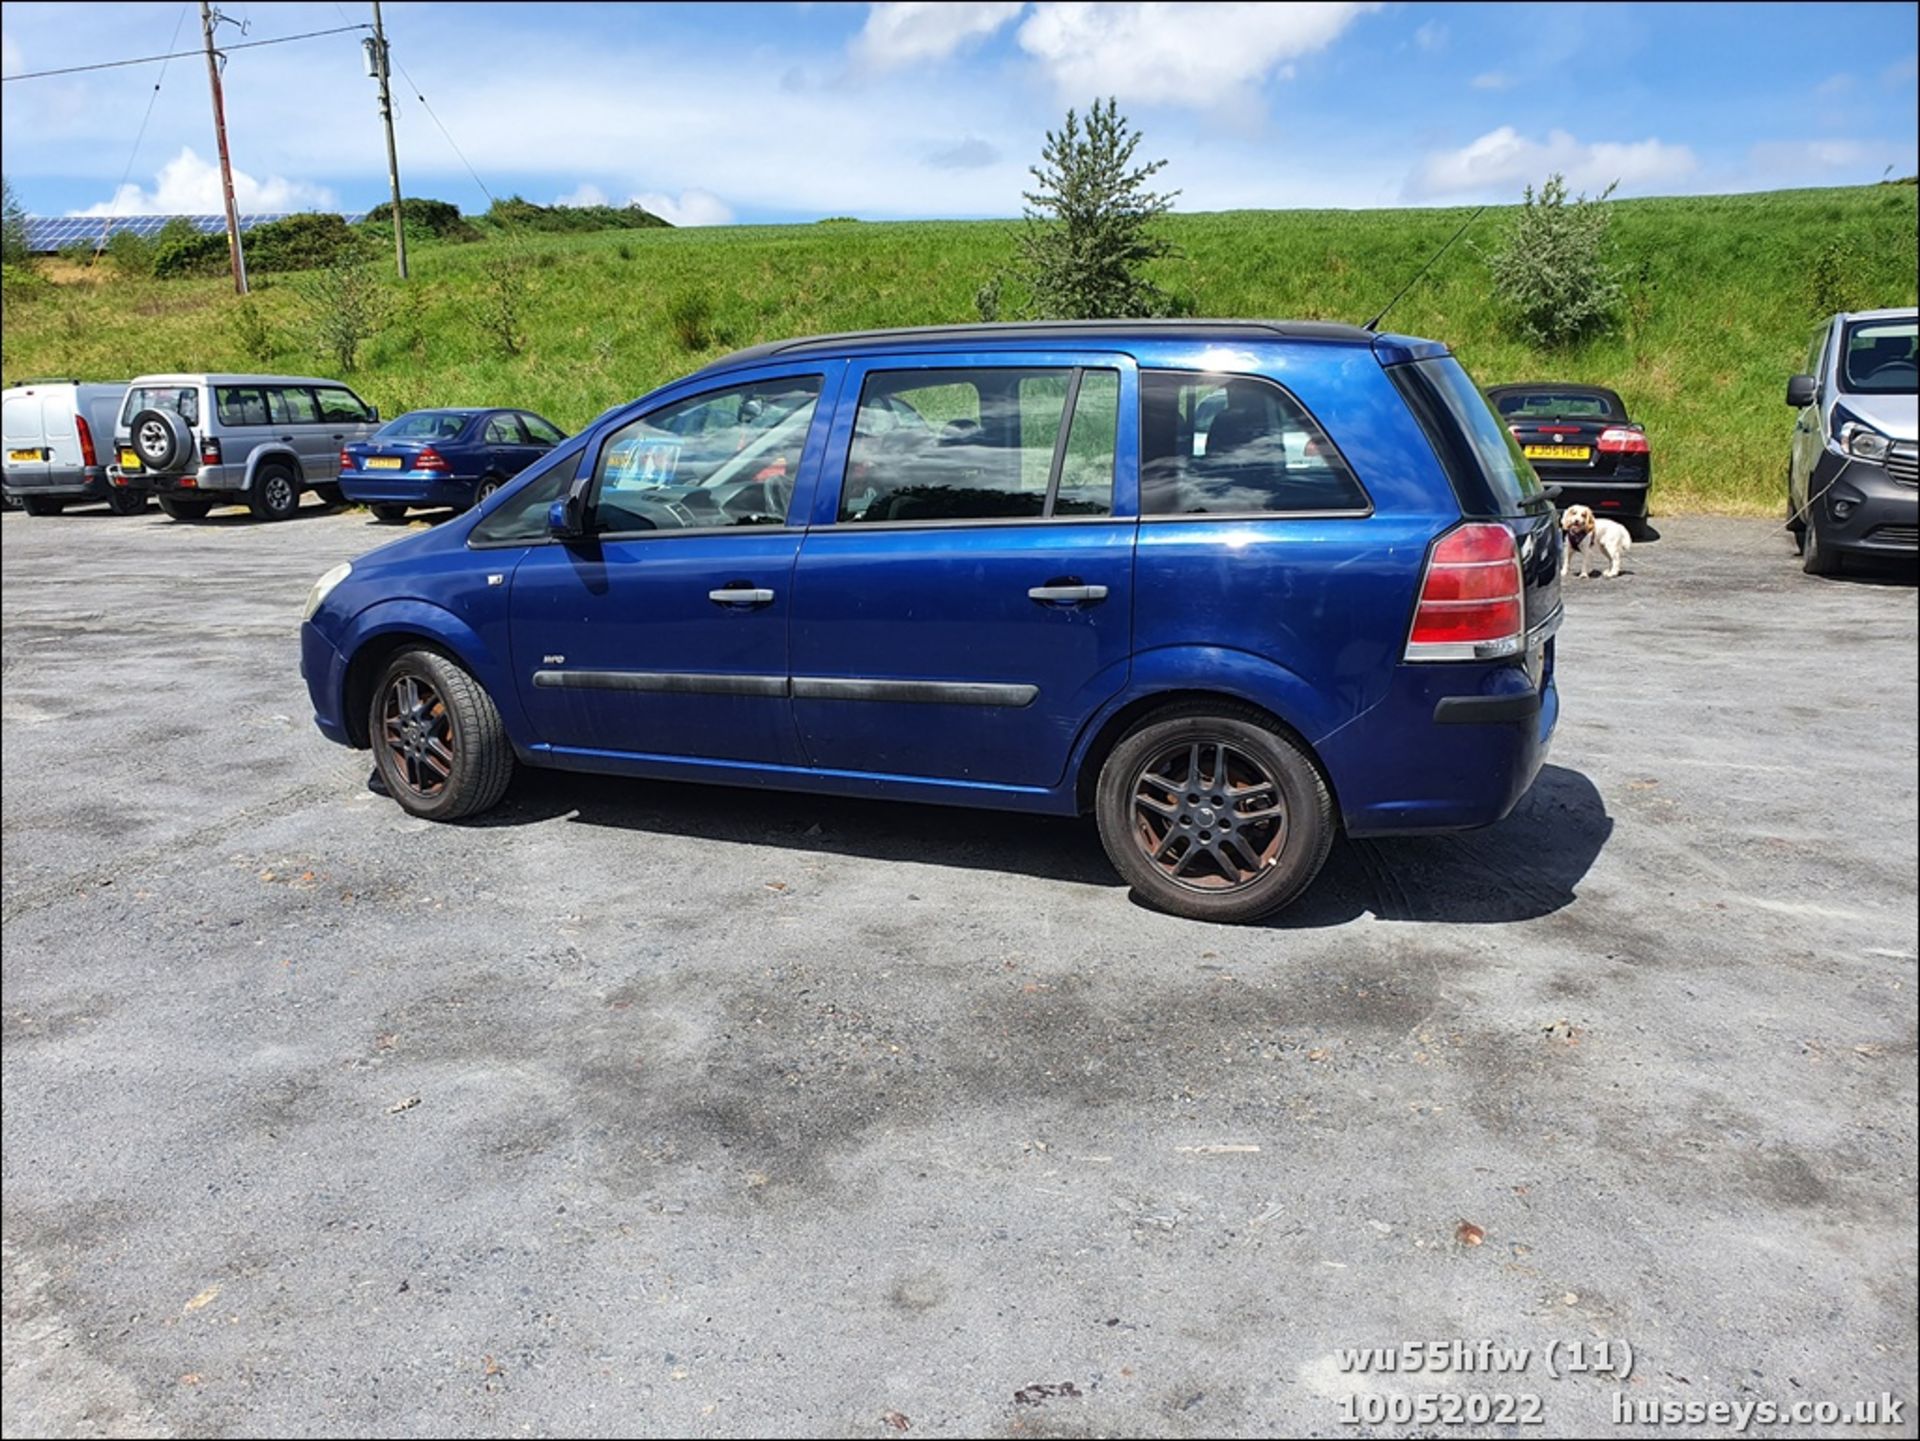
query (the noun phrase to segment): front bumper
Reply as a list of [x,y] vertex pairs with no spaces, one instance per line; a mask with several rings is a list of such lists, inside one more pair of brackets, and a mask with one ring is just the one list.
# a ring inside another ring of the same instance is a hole
[[1808,490],[1811,499],[1807,521],[1818,526],[1822,544],[1849,554],[1909,559],[1920,553],[1920,488],[1894,479],[1882,465],[1826,450],[1815,468]]
[[300,673],[308,688],[316,726],[327,739],[344,746],[353,745],[342,707],[344,703],[346,661],[310,620],[302,623]]
[[421,507],[464,506],[472,503],[477,485],[475,480],[450,477],[440,472],[378,471],[357,470],[340,474],[339,484],[344,497],[350,502],[360,504],[398,504]]

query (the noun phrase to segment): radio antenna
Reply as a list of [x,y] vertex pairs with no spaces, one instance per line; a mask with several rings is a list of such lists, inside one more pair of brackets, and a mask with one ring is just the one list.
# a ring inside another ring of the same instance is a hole
[[1366,322],[1363,328],[1370,332],[1376,331],[1380,323],[1385,317],[1413,287],[1447,252],[1466,232],[1488,206],[1482,204],[1455,233],[1372,319]]

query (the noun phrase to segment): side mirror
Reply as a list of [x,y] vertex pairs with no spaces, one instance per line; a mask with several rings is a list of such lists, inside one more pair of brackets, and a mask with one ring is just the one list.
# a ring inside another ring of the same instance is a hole
[[1786,403],[1793,408],[1804,408],[1814,404],[1817,399],[1817,383],[1814,377],[1807,375],[1796,375],[1789,378],[1786,394]]
[[380,412],[377,406],[369,406],[368,408],[370,421],[377,422],[381,419]]
[[578,540],[585,535],[585,490],[576,486],[566,497],[550,504],[547,516],[547,529],[553,538],[564,541]]

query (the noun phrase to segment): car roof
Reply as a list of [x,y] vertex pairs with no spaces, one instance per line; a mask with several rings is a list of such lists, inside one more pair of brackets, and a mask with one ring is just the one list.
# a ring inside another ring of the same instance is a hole
[[1376,340],[1401,338],[1380,336],[1361,327],[1333,322],[1212,319],[1051,321],[937,325],[824,334],[771,342],[737,351],[710,364],[706,370],[727,369],[759,361],[836,351],[860,351],[927,347],[950,348],[1044,348],[1089,343],[1107,347],[1126,342],[1317,340],[1371,346]]
[[1912,307],[1840,312],[1836,318],[1846,322],[1912,318],[1920,318],[1920,309]]
[[442,415],[470,417],[512,407],[465,407],[449,406],[447,407],[426,407],[410,410],[393,417],[393,422],[417,415]]
[[128,387],[162,384],[190,384],[245,385],[290,384],[334,387],[350,389],[344,382],[334,379],[306,376],[270,374],[204,373],[157,373],[136,377]]

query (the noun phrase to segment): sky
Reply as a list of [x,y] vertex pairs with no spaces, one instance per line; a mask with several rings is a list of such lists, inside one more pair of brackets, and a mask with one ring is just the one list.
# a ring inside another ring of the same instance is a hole
[[[490,194],[547,202],[642,204],[680,225],[1017,215],[1045,134],[1072,107],[1114,95],[1184,211],[1508,202],[1555,170],[1588,193],[1618,181],[1620,195],[1709,193],[1866,182],[1916,171],[1916,7],[1910,4],[1716,5],[1301,3],[460,4],[386,3],[403,190],[482,211]],[[197,3],[0,4],[0,165],[29,213],[216,213],[222,206],[204,60],[193,58],[35,80],[28,72],[191,49],[200,43]],[[383,134],[357,31],[231,52],[224,73],[230,141],[241,210],[364,209],[388,197]],[[224,44],[367,23],[367,4],[225,2]]]

